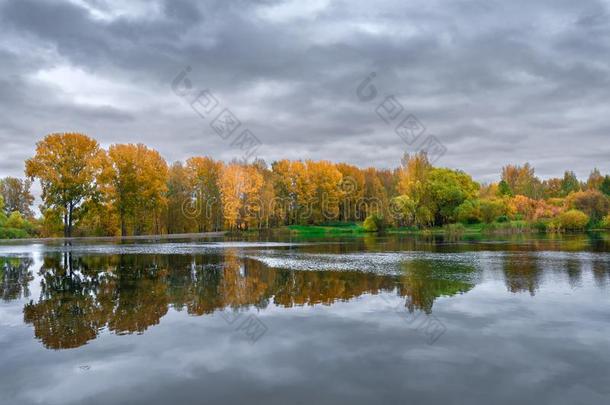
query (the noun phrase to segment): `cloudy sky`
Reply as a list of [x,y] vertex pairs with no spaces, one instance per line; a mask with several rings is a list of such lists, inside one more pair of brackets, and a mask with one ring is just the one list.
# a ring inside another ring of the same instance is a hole
[[[228,160],[240,155],[231,141],[220,138],[209,125],[213,117],[200,117],[172,89],[171,82],[187,66],[192,67],[188,77],[194,90],[208,89],[222,108],[228,108],[262,143],[258,155],[269,162],[279,158],[306,158],[345,161],[364,166],[395,167],[404,151],[413,151],[375,111],[379,103],[391,95],[448,149],[437,164],[466,170],[482,181],[495,180],[503,164],[530,161],[541,177],[560,175],[568,167],[584,178],[594,166],[610,172],[610,33],[609,2],[600,0],[446,0],[375,0],[207,0],[130,0],[0,0],[0,176],[23,176],[24,159],[33,155],[36,141],[50,132],[79,131],[94,137],[104,145],[142,142],[159,150],[169,162],[200,154]],[[362,102],[356,95],[357,86],[373,71],[377,99]]]

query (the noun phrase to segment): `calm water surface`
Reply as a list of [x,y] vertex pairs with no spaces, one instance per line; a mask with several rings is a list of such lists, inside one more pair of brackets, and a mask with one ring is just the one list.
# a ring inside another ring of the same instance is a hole
[[602,234],[548,238],[524,237],[490,240],[448,240],[398,236],[320,239],[192,240],[168,243],[96,243],[67,246],[48,244],[13,244],[0,247],[0,404],[244,404],[368,404],[391,403],[436,404],[610,404],[610,236]]

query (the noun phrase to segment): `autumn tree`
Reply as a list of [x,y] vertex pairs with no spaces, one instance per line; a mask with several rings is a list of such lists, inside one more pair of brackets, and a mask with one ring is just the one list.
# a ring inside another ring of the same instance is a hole
[[167,199],[167,221],[166,226],[169,234],[176,233],[190,233],[193,229],[193,225],[191,220],[184,214],[185,202],[191,201],[192,191],[186,169],[181,162],[174,162],[169,169]]
[[5,204],[4,211],[8,216],[13,212],[19,212],[24,218],[32,218],[34,214],[31,209],[31,207],[34,201],[34,197],[30,192],[31,182],[28,178],[24,180],[12,177],[7,177],[0,180],[0,194],[3,198]]
[[392,170],[386,169],[376,170],[376,174],[381,183],[385,189],[385,193],[389,199],[390,199],[399,195],[398,188],[399,177],[400,167]]
[[280,222],[282,217],[281,212],[276,209],[277,201],[275,193],[274,182],[275,177],[274,173],[270,170],[265,161],[258,159],[253,163],[254,168],[258,171],[262,178],[263,184],[258,193],[258,200],[260,204],[260,209],[258,221],[258,228],[269,228],[272,226],[284,225]]
[[596,168],[594,168],[590,174],[587,181],[587,188],[590,190],[599,190],[604,180],[604,176],[601,175],[600,171]]
[[296,223],[296,213],[298,208],[297,191],[297,177],[295,169],[296,163],[285,159],[271,163],[271,168],[273,175],[273,182],[275,197],[275,201],[273,205],[273,209],[277,215],[282,219],[284,224],[289,225]]
[[168,169],[167,164],[158,152],[141,144],[117,144],[110,147],[108,153],[109,163],[104,173],[106,195],[108,200],[115,208],[119,216],[121,235],[127,236],[129,224],[133,234],[141,234],[145,232],[161,233],[161,215],[166,204]]
[[281,206],[283,215],[285,215],[285,223],[289,225],[297,223],[306,223],[311,216],[311,209],[314,202],[314,187],[310,177],[310,173],[305,163],[301,161],[296,161],[282,160],[272,163],[272,170],[274,174],[274,183],[276,207]]
[[342,192],[341,199],[339,203],[339,219],[343,221],[353,221],[365,218],[367,213],[361,212],[362,208],[361,206],[364,199],[365,183],[365,177],[363,171],[359,168],[355,166],[343,163],[338,163],[335,168],[342,174],[342,181],[340,186]]
[[389,210],[390,199],[387,190],[382,181],[377,170],[371,167],[364,170],[364,190],[362,194],[363,202],[358,207],[358,219],[366,218],[368,216],[376,212],[387,218],[389,218],[391,214]]
[[562,178],[549,178],[551,179],[544,180],[542,184],[544,191],[544,197],[549,198],[558,198],[562,196]]
[[36,178],[40,180],[42,191],[42,199],[47,207],[60,209],[64,225],[64,237],[71,237],[73,224],[83,203],[89,199],[94,198],[98,192],[97,183],[102,170],[105,153],[100,147],[97,141],[85,135],[77,133],[48,134],[42,141],[37,143],[36,155],[26,161],[26,175],[32,179]]
[[398,176],[399,176],[398,185],[398,192],[402,195],[407,195],[415,200],[419,200],[423,193],[428,177],[429,172],[432,168],[425,153],[420,153],[412,156],[405,154],[402,160],[402,166]]
[[341,188],[342,176],[341,172],[336,168],[334,164],[328,161],[315,161],[307,160],[306,167],[312,199],[310,202],[311,211],[307,214],[310,214],[309,223],[322,223],[331,220],[335,220],[339,219],[339,205],[341,200],[345,193]]
[[576,209],[585,213],[594,221],[598,221],[608,214],[610,207],[610,201],[604,194],[597,190],[587,190],[573,193],[568,196],[566,200],[567,206],[572,209]]
[[522,166],[508,165],[502,168],[502,180],[507,183],[511,193],[507,195],[523,195],[532,198],[540,198],[542,195],[542,184],[539,179],[535,176],[535,172],[533,167],[528,163],[526,163]]
[[262,176],[253,166],[236,163],[231,163],[223,168],[220,177],[220,192],[225,224],[228,229],[247,229],[247,227],[256,224],[257,216],[260,211],[260,204],[256,198],[262,186],[263,180]]
[[220,193],[220,175],[223,168],[223,163],[207,157],[192,157],[187,160],[185,169],[191,193],[191,199],[190,206],[184,207],[186,215],[196,221],[198,231],[203,232],[214,230],[220,230],[223,224],[222,213],[222,203]]

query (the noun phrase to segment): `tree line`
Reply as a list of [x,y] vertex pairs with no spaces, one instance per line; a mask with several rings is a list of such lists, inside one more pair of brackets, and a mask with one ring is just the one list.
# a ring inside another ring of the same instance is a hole
[[[566,171],[563,177],[539,180],[530,164],[504,166],[498,183],[478,184],[466,172],[432,166],[424,153],[405,155],[399,167],[394,169],[360,168],[350,164],[308,160],[281,160],[268,164],[260,159],[251,163],[235,161],[227,163],[207,157],[199,156],[168,164],[159,152],[142,144],[115,144],[104,150],[96,140],[79,133],[49,134],[37,143],[35,155],[26,161],[25,179],[7,178],[0,180],[0,237],[50,236],[105,236],[189,233],[228,230],[260,230],[292,225],[308,225],[363,222],[366,230],[380,230],[386,226],[419,229],[450,224],[501,223],[523,221],[546,230],[578,229],[609,226],[610,177],[594,169],[586,181],[580,181],[572,171]],[[30,188],[33,181],[39,181],[42,189],[41,216],[34,217]]]

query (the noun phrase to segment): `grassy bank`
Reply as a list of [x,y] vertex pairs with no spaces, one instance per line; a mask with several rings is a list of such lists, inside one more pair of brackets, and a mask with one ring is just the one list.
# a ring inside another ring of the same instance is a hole
[[[504,222],[495,222],[487,224],[482,223],[472,224],[463,224],[459,223],[446,225],[441,227],[433,227],[420,229],[412,227],[387,228],[384,233],[393,234],[436,235],[504,235],[534,233],[546,233],[546,229],[541,228],[535,224],[519,220]],[[280,229],[288,232],[301,235],[330,235],[353,234],[367,234],[362,223],[329,223],[320,225],[292,225]]]
[[303,234],[335,234],[358,233],[365,233],[364,229],[361,223],[328,223],[330,224],[316,225],[292,225],[282,228],[292,233]]

